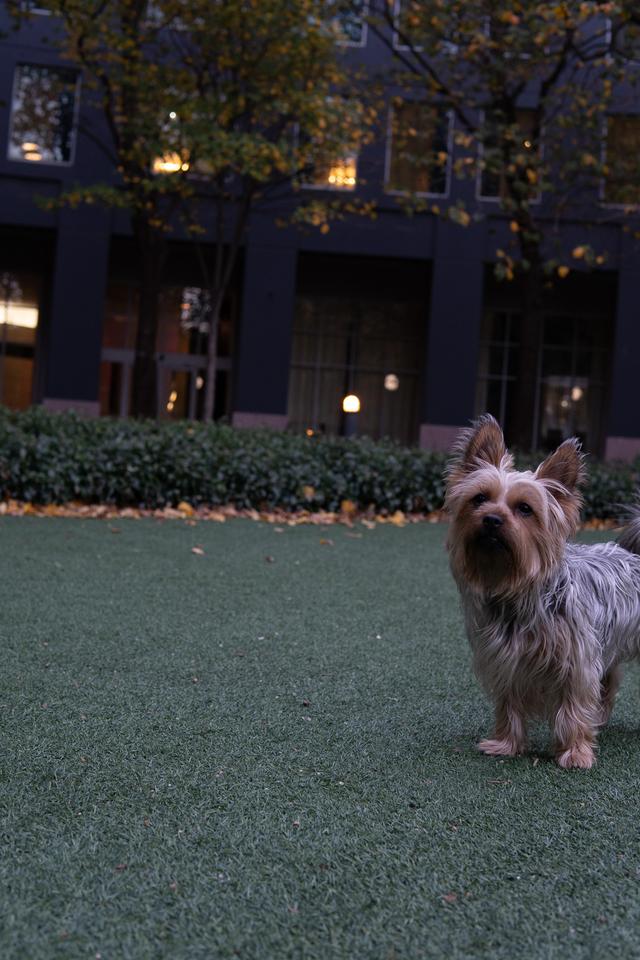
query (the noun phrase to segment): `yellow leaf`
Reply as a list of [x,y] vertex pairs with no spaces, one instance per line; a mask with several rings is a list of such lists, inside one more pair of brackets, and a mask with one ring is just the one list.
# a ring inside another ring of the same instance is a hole
[[570,271],[568,267],[563,265],[559,266],[557,270],[558,274],[561,278],[565,278],[569,273]]
[[181,501],[177,506],[177,510],[189,517],[194,515],[195,511],[193,507],[189,503],[185,501]]
[[510,230],[515,233],[519,232],[520,228],[518,224],[514,219],[510,223]]
[[341,502],[340,512],[344,514],[351,516],[357,512],[357,505],[350,500],[346,499]]
[[400,510],[397,510],[390,518],[391,523],[397,526],[404,526],[406,522],[404,513]]
[[302,490],[303,496],[305,500],[309,501],[313,499],[315,495],[315,488],[310,485],[303,485]]

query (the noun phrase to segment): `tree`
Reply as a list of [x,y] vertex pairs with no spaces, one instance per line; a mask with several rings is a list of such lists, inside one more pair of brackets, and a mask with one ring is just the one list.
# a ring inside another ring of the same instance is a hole
[[[37,5],[50,11],[62,26],[52,37],[68,62],[82,70],[88,95],[84,100],[79,132],[98,141],[118,173],[116,182],[80,184],[61,199],[72,204],[99,202],[129,210],[141,262],[139,313],[133,379],[133,413],[141,415],[156,415],[156,346],[158,303],[168,235],[180,228],[196,238],[208,231],[214,236],[214,264],[207,264],[198,246],[209,292],[208,370],[205,417],[213,416],[217,329],[221,306],[229,285],[252,209],[275,193],[281,195],[311,166],[312,151],[352,148],[363,138],[368,118],[343,96],[347,75],[336,46],[337,26],[322,0],[67,0],[43,0]],[[296,216],[326,229],[332,205],[309,201],[299,204]],[[106,119],[107,138],[101,136],[91,118],[96,107]],[[13,2],[15,17],[25,16],[22,3]]]
[[[496,250],[496,273],[500,278],[519,281],[521,292],[521,321],[511,441],[524,448],[531,447],[536,393],[536,363],[542,324],[542,304],[545,290],[570,272],[556,227],[560,217],[573,216],[584,233],[584,241],[573,248],[573,259],[589,264],[604,262],[588,243],[589,214],[604,167],[599,147],[604,115],[611,101],[615,72],[609,18],[624,14],[616,3],[588,2],[577,4],[523,0],[508,3],[483,0],[405,0],[399,5],[383,0],[373,0],[371,25],[394,51],[398,65],[396,80],[407,97],[419,100],[434,111],[450,111],[456,121],[454,171],[459,178],[477,178],[479,192],[495,196],[508,227],[506,243],[503,235]],[[446,215],[464,226],[481,215],[479,205],[473,203],[450,205]]]
[[[191,206],[191,232],[199,232],[208,225],[214,237],[213,263],[203,266],[208,277],[209,325],[205,418],[212,418],[214,405],[217,333],[220,314],[251,214],[257,209],[270,209],[282,219],[308,223],[327,231],[331,217],[356,206],[349,202],[349,177],[339,173],[341,162],[353,157],[369,135],[375,113],[366,106],[355,75],[347,70],[336,46],[342,21],[324,0],[195,0],[184,5],[173,39],[176,62],[188,81],[181,93],[178,117],[188,151],[188,159],[201,204]],[[302,185],[324,179],[327,187],[334,167],[337,192],[330,201],[299,192]]]

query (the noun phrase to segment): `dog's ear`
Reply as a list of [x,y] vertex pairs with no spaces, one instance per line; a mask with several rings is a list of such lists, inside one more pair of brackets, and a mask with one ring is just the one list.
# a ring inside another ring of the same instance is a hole
[[512,466],[512,460],[507,453],[503,433],[497,421],[489,414],[485,414],[473,423],[472,427],[462,432],[458,438],[454,446],[448,472],[450,478],[460,477],[487,465],[491,465],[495,467],[508,467]]
[[562,497],[564,491],[572,497],[586,478],[586,473],[580,441],[576,438],[570,438],[564,442],[540,464],[536,471],[535,477],[540,480],[551,481],[550,487],[555,495]]

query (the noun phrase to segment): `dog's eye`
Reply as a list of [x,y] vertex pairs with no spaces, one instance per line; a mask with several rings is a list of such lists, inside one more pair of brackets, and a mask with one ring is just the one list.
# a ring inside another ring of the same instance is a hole
[[472,498],[471,503],[477,507],[484,503],[489,499],[486,495],[482,493],[478,493]]
[[516,508],[521,515],[526,516],[530,516],[533,514],[533,510],[529,504],[525,502],[520,502]]

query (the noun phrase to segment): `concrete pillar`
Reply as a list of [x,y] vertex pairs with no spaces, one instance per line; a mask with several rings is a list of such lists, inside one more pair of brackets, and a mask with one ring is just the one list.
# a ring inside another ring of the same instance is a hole
[[640,349],[640,273],[625,259],[618,275],[617,309],[611,369],[609,410],[606,426],[605,459],[631,460],[640,454],[640,405],[637,401]]
[[462,427],[467,426],[474,415],[483,296],[484,265],[481,259],[482,244],[473,227],[465,228],[445,223],[438,226],[439,236],[433,263],[430,313],[427,337],[422,417],[420,429],[420,446],[428,450],[447,451]]
[[55,410],[73,409],[82,414],[95,415],[99,414],[99,375],[103,316],[107,279],[110,229],[108,216],[104,211],[82,207],[77,210],[62,210],[59,215],[48,324],[43,334],[44,374],[41,384],[43,406]]

